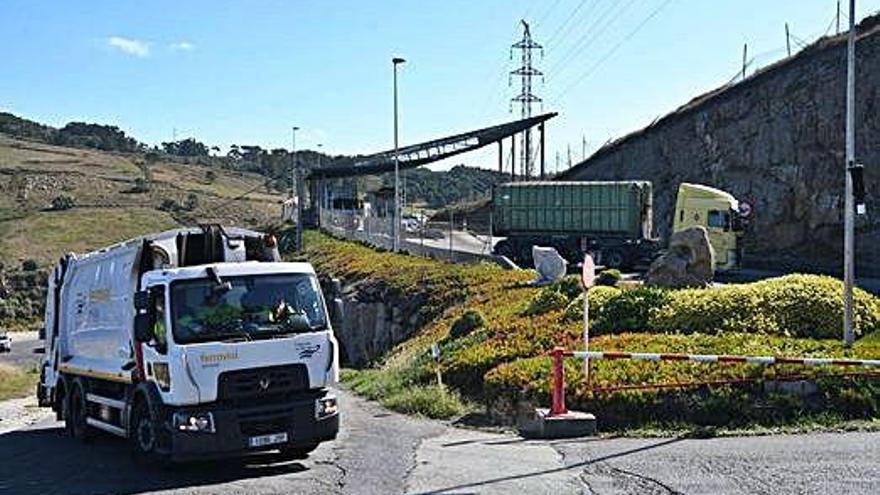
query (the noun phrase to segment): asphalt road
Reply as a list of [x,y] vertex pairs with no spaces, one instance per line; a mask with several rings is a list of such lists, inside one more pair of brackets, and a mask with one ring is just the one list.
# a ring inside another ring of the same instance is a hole
[[[452,237],[452,247],[454,251],[478,254],[491,254],[491,247],[487,244],[488,236],[478,236],[466,231],[458,230],[453,230],[451,233],[447,230],[442,230],[438,229],[437,233],[443,235],[436,238],[422,238],[407,233],[406,240],[416,244],[423,243],[428,246],[440,249],[448,250],[450,246],[450,237]],[[501,238],[493,237],[493,245]]]
[[101,436],[88,444],[80,444],[64,436],[61,426],[45,412],[22,428],[0,434],[0,494],[125,494],[148,493],[198,494],[305,494],[488,493],[492,494],[525,493],[573,494],[666,493],[819,493],[850,494],[880,493],[880,433],[823,434],[711,439],[579,439],[549,442],[524,440],[511,434],[497,434],[455,428],[445,423],[402,416],[340,391],[343,426],[337,441],[323,445],[307,460],[282,464],[268,454],[241,460],[204,462],[163,469],[133,463],[123,440]]
[[0,353],[0,363],[5,363],[20,367],[24,367],[37,366],[42,358],[42,354],[38,354],[33,351],[42,347],[42,343],[38,338],[38,332],[11,332],[7,334],[12,338],[12,351],[9,353]]

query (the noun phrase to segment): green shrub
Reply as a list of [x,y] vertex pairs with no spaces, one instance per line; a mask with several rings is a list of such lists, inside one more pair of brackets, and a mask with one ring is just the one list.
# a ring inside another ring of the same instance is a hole
[[598,318],[594,320],[593,328],[600,333],[618,332],[627,330],[636,331],[645,331],[650,329],[649,322],[652,314],[664,307],[668,303],[670,296],[670,291],[649,287],[640,287],[631,290],[621,291],[619,295],[610,298],[603,306]]
[[[614,287],[604,286],[595,286],[589,289],[589,305],[590,317],[592,321],[597,321],[603,319],[603,309],[610,300],[620,295],[622,291]],[[566,309],[563,318],[564,321],[580,321],[583,317],[583,294],[569,304]]]
[[38,265],[37,261],[32,259],[29,259],[22,262],[22,269],[23,271],[32,272],[37,270],[38,269]]
[[158,208],[160,211],[171,212],[176,212],[182,210],[183,208],[179,202],[172,198],[164,198]]
[[621,272],[616,269],[606,269],[599,273],[595,280],[595,284],[599,286],[610,286],[615,287],[622,278]]
[[452,326],[449,334],[451,338],[460,338],[485,325],[485,318],[479,311],[473,310],[467,310],[464,314],[455,321]]
[[[842,333],[842,282],[831,277],[814,275],[790,275],[753,283],[712,289],[691,289],[672,291],[664,304],[650,315],[649,327],[656,331],[707,332],[746,332],[818,338],[838,338]],[[880,299],[856,288],[854,295],[855,324],[857,335],[880,330]]]
[[565,308],[569,301],[565,295],[558,291],[557,287],[553,286],[549,286],[541,289],[531,299],[523,314],[527,316],[534,316],[544,314],[548,312]]
[[51,209],[56,211],[72,209],[75,205],[75,200],[72,196],[66,195],[59,195],[52,200],[51,205]]
[[568,300],[572,300],[582,294],[583,290],[579,276],[573,275],[564,277],[561,281],[557,282],[554,286],[558,292],[562,293]]

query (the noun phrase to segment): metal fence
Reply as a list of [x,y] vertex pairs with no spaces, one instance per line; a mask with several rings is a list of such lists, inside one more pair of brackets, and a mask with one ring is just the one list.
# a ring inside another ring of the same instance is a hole
[[[351,210],[322,209],[320,215],[320,225],[322,230],[338,238],[362,242],[381,249],[393,250],[392,219],[388,218],[364,216]],[[480,252],[467,251],[456,247],[454,234],[449,225],[444,233],[441,224],[421,228],[415,235],[402,235],[400,241],[400,251],[436,259],[459,263],[497,262],[496,257],[491,254],[491,247],[488,242]],[[439,233],[443,233],[443,241],[439,241],[435,236]],[[438,243],[449,244],[441,248]]]

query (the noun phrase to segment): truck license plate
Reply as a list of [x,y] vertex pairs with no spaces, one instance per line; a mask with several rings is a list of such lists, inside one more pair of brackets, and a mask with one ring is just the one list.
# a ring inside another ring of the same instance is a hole
[[285,433],[280,433],[257,436],[249,438],[249,446],[253,448],[254,447],[260,447],[273,444],[284,443],[288,441],[288,435],[285,431]]

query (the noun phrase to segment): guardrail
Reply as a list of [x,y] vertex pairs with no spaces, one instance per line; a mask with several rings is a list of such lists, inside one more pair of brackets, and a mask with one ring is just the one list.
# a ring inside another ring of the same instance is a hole
[[765,365],[790,364],[797,364],[811,366],[834,366],[880,368],[880,359],[852,359],[797,357],[718,355],[659,353],[603,352],[599,351],[568,351],[561,347],[556,347],[549,353],[553,360],[553,384],[550,413],[551,416],[567,414],[568,410],[565,405],[565,378],[563,362],[565,357],[573,357],[585,359],[588,365],[590,359],[599,360],[632,360],[655,361],[686,361],[709,364],[714,363],[743,363]]

